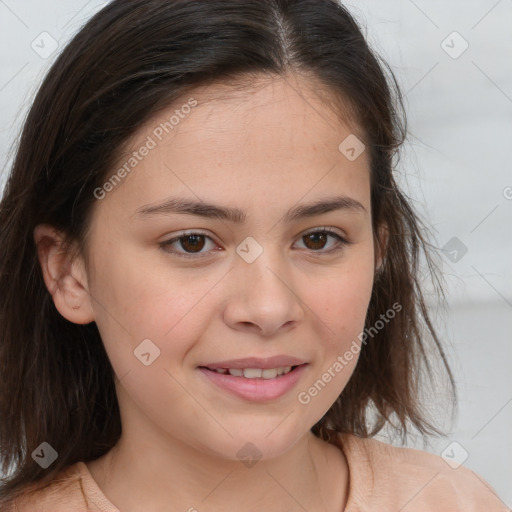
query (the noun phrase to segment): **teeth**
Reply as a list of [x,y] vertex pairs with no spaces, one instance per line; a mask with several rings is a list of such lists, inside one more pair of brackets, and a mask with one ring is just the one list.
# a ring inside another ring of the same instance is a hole
[[290,372],[293,366],[288,366],[286,367],[281,367],[269,369],[248,368],[244,369],[216,369],[215,372],[223,374],[229,374],[233,376],[242,377],[250,379],[260,378],[267,379],[271,379],[286,374]]
[[262,377],[265,379],[271,379],[277,377],[278,373],[278,369],[276,368],[274,369],[266,369],[262,370]]
[[269,369],[248,368],[244,369],[233,369],[219,368],[212,370],[217,373],[225,375],[230,375],[238,377],[242,377],[250,379],[260,378],[267,379],[272,379],[290,372],[293,366],[288,366],[286,367],[281,367]]
[[243,376],[250,379],[257,378],[261,378],[262,376],[262,369],[251,368],[247,368],[243,370]]

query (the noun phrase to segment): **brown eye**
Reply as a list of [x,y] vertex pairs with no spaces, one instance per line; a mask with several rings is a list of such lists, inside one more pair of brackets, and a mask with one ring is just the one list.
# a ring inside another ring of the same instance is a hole
[[187,235],[179,238],[180,245],[185,251],[190,252],[200,252],[203,247],[204,247],[205,243],[204,239],[204,235],[193,234],[195,235]]
[[[325,254],[334,253],[342,249],[350,243],[337,233],[327,228],[323,228],[308,233],[302,236],[301,240],[305,247],[311,251],[320,253],[321,254]],[[330,243],[329,239],[334,239],[334,243]]]
[[[192,232],[190,233],[186,233],[163,242],[159,244],[161,248],[167,252],[174,254],[181,257],[196,257],[206,256],[215,246],[213,240],[208,236],[201,233]],[[211,244],[210,251],[204,249],[208,242]]]
[[306,246],[310,249],[314,250],[318,250],[323,248],[327,242],[328,236],[323,232],[316,232],[303,236],[302,238],[304,241]]

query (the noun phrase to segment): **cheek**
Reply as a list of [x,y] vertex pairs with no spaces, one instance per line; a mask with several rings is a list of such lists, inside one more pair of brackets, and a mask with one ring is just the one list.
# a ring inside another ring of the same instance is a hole
[[300,404],[307,406],[311,414],[320,417],[324,415],[338,397],[348,382],[355,368],[361,349],[361,339],[373,284],[373,257],[370,251],[361,251],[358,255],[354,254],[333,278],[324,282],[321,286],[310,283],[306,296],[308,303],[314,305],[313,309],[320,319],[313,331],[319,335],[315,340],[322,348],[318,351],[319,357],[306,384],[299,392],[297,398]]
[[205,327],[211,320],[205,307],[209,290],[212,286],[212,279],[201,277],[190,279],[190,275],[168,274],[168,270],[149,266],[143,261],[132,260],[127,252],[122,258],[117,259],[115,265],[98,267],[91,293],[95,298],[94,305],[96,321],[108,355],[118,376],[134,369],[140,369],[141,361],[137,354],[150,352],[150,361],[155,357],[151,366],[159,367],[164,360],[178,366],[195,340],[199,338]]
[[[189,394],[183,392],[184,386],[183,366],[187,355],[211,321],[208,309],[208,291],[212,285],[209,279],[193,280],[160,274],[156,269],[120,262],[105,275],[105,285],[95,291],[102,296],[102,304],[108,305],[108,311],[102,307],[97,307],[97,323],[109,360],[118,379],[117,388],[119,402],[128,411],[134,405],[167,428],[173,429],[169,410],[187,410],[188,414],[181,419],[184,430],[193,428],[194,422],[201,422],[201,413],[191,406]],[[136,272],[137,268],[144,268],[144,272]]]
[[373,256],[370,251],[362,250],[353,255],[328,277],[318,282],[312,279],[304,286],[304,297],[307,304],[323,321],[325,336],[326,348],[333,347],[340,349],[349,341],[363,330],[364,324],[373,286],[374,270],[374,263]]

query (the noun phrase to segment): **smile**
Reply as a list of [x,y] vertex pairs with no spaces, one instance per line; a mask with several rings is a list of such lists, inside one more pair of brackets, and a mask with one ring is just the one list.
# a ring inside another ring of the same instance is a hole
[[220,390],[225,395],[233,396],[247,401],[260,403],[278,399],[290,392],[297,384],[309,365],[306,363],[295,366],[280,366],[272,368],[212,368],[201,366],[196,369],[205,377],[205,381],[209,386],[214,385],[212,389]]
[[226,375],[227,374],[238,377],[243,377],[247,379],[256,379],[260,378],[265,379],[272,379],[282,375],[288,374],[296,366],[288,366],[284,367],[272,368],[267,369],[255,368],[246,368],[242,369],[236,368],[225,368],[209,369],[218,373]]

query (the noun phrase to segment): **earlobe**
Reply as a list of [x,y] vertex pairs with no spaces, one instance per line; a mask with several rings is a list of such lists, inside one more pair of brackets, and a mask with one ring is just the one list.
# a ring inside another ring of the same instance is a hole
[[82,258],[72,254],[70,248],[64,245],[65,238],[63,234],[52,226],[42,224],[37,226],[34,231],[34,239],[37,249],[37,253],[45,284],[52,297],[55,306],[61,315],[71,322],[79,324],[85,324],[95,321],[88,289],[87,278]]

